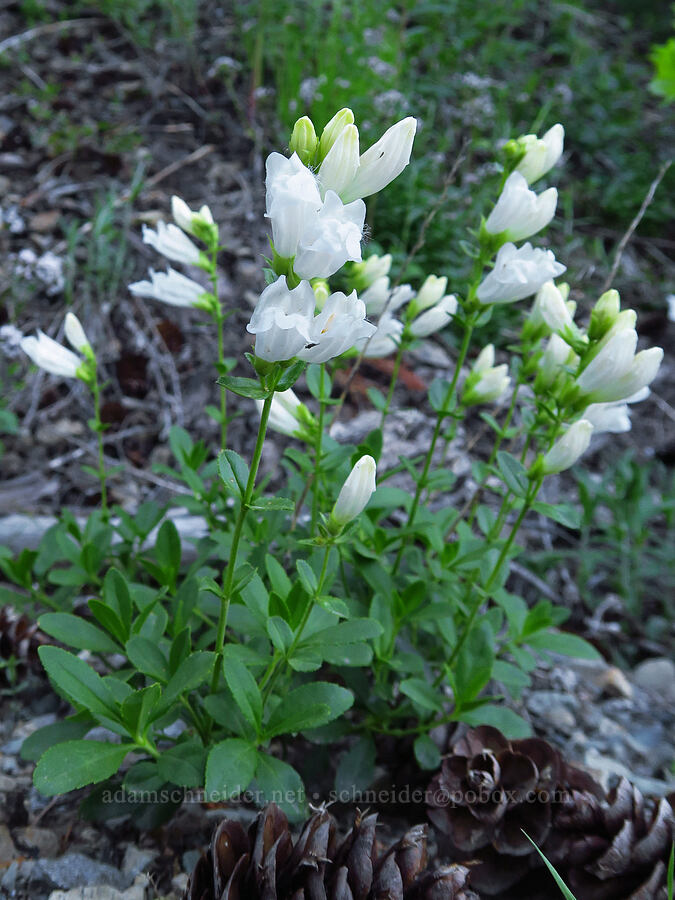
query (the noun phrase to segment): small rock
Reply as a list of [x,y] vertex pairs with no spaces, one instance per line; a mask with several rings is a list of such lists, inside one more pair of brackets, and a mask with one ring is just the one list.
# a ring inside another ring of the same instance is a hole
[[675,703],[675,663],[667,658],[654,658],[641,663],[633,670],[633,681],[644,690],[655,696],[659,696],[665,703],[671,704]]
[[146,877],[140,876],[131,887],[123,891],[118,890],[107,885],[90,885],[65,891],[53,891],[49,896],[49,900],[145,900],[149,881]]
[[180,873],[174,877],[171,882],[171,886],[172,892],[178,896],[182,896],[187,887],[188,879],[189,877],[187,873]]
[[49,829],[30,826],[14,830],[15,838],[19,845],[31,851],[37,851],[40,856],[44,858],[49,858],[54,857],[58,854],[60,843],[59,838],[56,833]]
[[126,849],[122,865],[122,872],[131,879],[148,869],[157,854],[154,851],[140,848],[131,844]]
[[110,865],[96,861],[80,853],[71,852],[55,859],[47,860],[41,859],[36,862],[33,874],[34,879],[49,883],[51,889],[61,889],[68,890],[85,885],[89,886],[104,885],[123,890],[128,886],[130,879],[124,875],[116,868]]
[[0,866],[11,863],[17,857],[17,852],[7,825],[0,824]]
[[596,680],[596,682],[604,694],[613,697],[622,697],[628,699],[632,699],[634,691],[632,686],[622,671],[616,667],[612,666],[601,672]]
[[0,792],[5,792],[13,790],[15,787],[15,780],[11,777],[7,775],[0,774]]

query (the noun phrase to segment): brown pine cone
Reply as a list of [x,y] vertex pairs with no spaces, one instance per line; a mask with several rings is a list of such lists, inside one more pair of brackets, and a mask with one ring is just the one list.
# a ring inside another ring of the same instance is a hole
[[376,838],[377,815],[358,815],[353,827],[341,843],[337,842],[335,821],[324,809],[306,821],[294,844],[286,817],[275,804],[270,804],[258,817],[247,833],[239,823],[224,820],[215,831],[209,850],[199,860],[189,880],[183,900],[455,900],[478,900],[477,896],[466,888],[468,870],[461,866],[451,866],[432,871],[426,869],[426,825],[415,826],[387,851],[381,854]]
[[665,866],[675,832],[675,816],[667,800],[648,802],[624,779],[608,798],[591,776],[564,763],[558,751],[541,739],[509,741],[496,729],[486,726],[469,730],[455,745],[426,793],[430,820],[448,839],[448,853],[458,862],[474,861],[468,883],[483,894],[509,900],[547,900],[555,889],[541,858],[523,832],[531,838],[555,866],[578,900],[658,900],[665,895]]
[[0,680],[9,681],[8,673],[14,670],[20,674],[26,667],[41,671],[37,650],[41,643],[44,636],[39,631],[37,624],[29,619],[26,615],[20,614],[11,606],[2,606],[0,610]]

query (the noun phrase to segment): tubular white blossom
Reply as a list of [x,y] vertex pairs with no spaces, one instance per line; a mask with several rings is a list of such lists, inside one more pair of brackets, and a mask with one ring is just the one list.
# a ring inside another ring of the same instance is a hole
[[516,167],[516,171],[523,175],[530,185],[549,171],[559,160],[562,155],[564,142],[564,127],[558,123],[548,130],[540,140],[533,135],[526,135],[520,138],[520,142],[525,145],[526,149],[525,155]]
[[488,344],[482,350],[474,362],[464,384],[462,392],[462,403],[467,406],[496,401],[510,386],[510,378],[508,374],[508,366],[504,364],[494,367],[495,356],[494,345]]
[[560,472],[572,466],[588,448],[594,427],[592,423],[586,419],[581,419],[571,425],[563,435],[557,440],[553,446],[543,458],[543,474],[552,474]]
[[37,337],[29,336],[22,338],[20,344],[21,348],[31,359],[38,366],[49,373],[68,378],[76,378],[78,371],[83,362],[81,358],[39,330],[37,330]]
[[354,115],[351,109],[347,108],[343,108],[336,113],[326,125],[322,132],[319,144],[319,153],[321,160],[326,156],[345,128],[354,124]]
[[72,312],[68,312],[65,317],[64,330],[67,340],[74,349],[81,352],[86,348],[90,346],[89,342],[82,326],[79,320]]
[[640,402],[646,398],[650,392],[649,388],[645,387],[623,401],[591,404],[584,412],[583,417],[594,425],[594,434],[609,433],[622,433],[630,431],[631,427],[629,404]]
[[352,281],[357,290],[363,290],[370,287],[380,279],[388,275],[391,267],[392,259],[391,253],[380,256],[376,254],[372,254],[361,263],[354,264],[351,271]]
[[341,354],[353,346],[355,342],[366,340],[375,333],[377,327],[365,320],[366,310],[365,305],[354,291],[348,296],[341,292],[332,293],[326,301],[322,310],[312,321],[309,328],[309,337],[308,346],[296,353],[299,358],[311,363],[322,363]]
[[146,297],[158,300],[177,307],[191,307],[200,306],[199,301],[207,292],[203,286],[170,267],[167,272],[158,272],[150,270],[150,281],[144,280],[130,284],[129,289],[134,296]]
[[[301,437],[304,432],[298,416],[298,411],[303,405],[292,389],[282,392],[278,392],[273,395],[268,423],[273,430],[290,437]],[[256,404],[260,413],[264,405],[262,400],[255,400]]]
[[529,242],[518,248],[512,243],[507,243],[499,249],[493,270],[482,280],[477,292],[477,298],[484,304],[513,302],[535,294],[545,282],[562,274],[567,267],[556,261],[551,250],[533,249]]
[[445,327],[456,313],[458,305],[456,295],[446,295],[439,300],[435,305],[427,309],[410,324],[410,332],[415,336],[421,338],[426,337],[435,332],[440,330]]
[[394,312],[414,297],[414,292],[410,285],[406,284],[398,286],[391,291],[390,286],[390,281],[388,277],[384,276],[377,279],[360,297],[365,302],[368,316],[379,316],[386,310],[390,313]]
[[[378,321],[376,333],[368,341],[365,347],[364,354],[365,358],[380,358],[385,357],[396,351],[399,344],[404,327],[402,322],[394,318],[391,313],[388,311],[383,313]],[[363,341],[360,348],[356,343],[358,349],[363,348]]]
[[185,264],[198,264],[200,260],[200,251],[184,233],[180,228],[173,224],[167,224],[161,221],[157,225],[157,232],[144,224],[142,234],[144,242],[154,247],[160,254],[173,261]]
[[361,239],[366,209],[362,200],[357,200],[347,205],[343,204],[338,195],[332,191],[328,191],[324,202],[318,214],[312,221],[311,226],[306,227],[300,238],[293,268],[298,276],[305,279],[330,277],[349,260],[361,261]]
[[318,171],[319,186],[322,193],[331,190],[339,194],[352,182],[359,167],[359,134],[356,125],[350,124],[343,129],[325,157]]
[[559,374],[562,367],[573,359],[575,355],[567,343],[557,334],[552,334],[547,343],[539,364],[537,377],[539,384],[545,387],[551,384]]
[[408,164],[417,126],[416,118],[408,117],[391,126],[377,142],[361,155],[358,168],[352,181],[341,193],[342,199],[346,202],[372,195],[386,186],[399,175]]
[[203,205],[199,211],[192,211],[188,205],[180,198],[174,195],[171,199],[172,215],[176,224],[184,231],[195,236],[195,228],[194,230],[195,219],[202,222],[207,225],[214,225],[214,220],[211,211],[207,205]]
[[279,153],[273,153],[268,156],[266,163],[266,216],[271,220],[274,248],[281,257],[288,258],[295,256],[298,244],[307,227],[313,224],[322,205],[321,198],[315,176],[300,160],[296,152],[288,159]]
[[339,527],[343,527],[358,516],[366,506],[376,489],[376,463],[372,456],[366,455],[358,460],[346,480],[331,513],[331,522]]
[[411,305],[412,309],[412,313],[416,315],[433,306],[438,303],[445,294],[448,280],[446,276],[439,277],[432,274],[427,277],[421,287]]
[[248,332],[256,335],[255,350],[256,355],[268,361],[280,361],[293,358],[310,340],[310,331],[315,305],[314,293],[309,282],[303,281],[293,290],[288,289],[285,276],[281,276],[263,291],[247,327]]
[[573,320],[569,309],[561,292],[551,279],[543,285],[537,295],[539,313],[547,326],[552,332],[557,332],[573,326]]
[[538,195],[528,188],[527,180],[518,172],[513,172],[507,179],[501,194],[485,225],[487,231],[492,234],[505,233],[509,241],[519,241],[535,234],[547,225],[554,216],[557,203],[557,189],[551,188]]

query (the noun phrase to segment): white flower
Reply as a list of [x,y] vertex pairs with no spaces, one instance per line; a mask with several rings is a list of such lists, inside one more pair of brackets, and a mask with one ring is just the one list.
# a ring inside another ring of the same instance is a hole
[[378,280],[388,275],[391,267],[392,259],[391,253],[380,256],[373,254],[362,262],[354,264],[351,269],[351,277],[353,285],[359,292],[372,286]]
[[352,110],[348,108],[343,108],[336,113],[326,125],[322,132],[319,144],[319,155],[322,160],[326,156],[345,128],[354,124],[354,115]]
[[389,128],[379,140],[360,156],[358,168],[354,177],[341,193],[342,201],[347,202],[372,195],[386,186],[400,174],[409,162],[417,125],[416,118],[407,117]]
[[285,276],[281,276],[263,291],[247,327],[248,331],[256,335],[255,350],[256,355],[268,361],[279,361],[291,359],[310,342],[310,331],[315,305],[314,293],[309,282],[303,281],[293,290],[288,289]]
[[496,401],[510,386],[510,378],[508,374],[508,366],[504,364],[494,367],[495,354],[493,344],[488,344],[478,355],[464,384],[462,394],[462,403],[466,406]]
[[331,190],[339,194],[351,184],[359,166],[359,133],[355,125],[349,124],[341,132],[325,157],[318,171],[319,188],[324,193]]
[[554,216],[557,202],[557,189],[551,188],[538,195],[528,188],[527,180],[518,172],[513,172],[507,179],[501,194],[485,225],[487,231],[492,234],[505,233],[508,240],[519,241],[535,234],[547,225]]
[[[303,438],[305,434],[301,417],[303,413],[308,419],[311,415],[308,409],[299,399],[292,389],[277,393],[273,395],[268,422],[270,428],[289,437]],[[262,400],[255,400],[260,412],[264,404]]]
[[329,277],[339,270],[348,260],[361,261],[361,239],[366,209],[362,200],[357,200],[347,205],[343,204],[337,194],[332,191],[328,191],[324,202],[317,215],[305,229],[300,238],[293,266],[298,277],[305,279]]
[[36,337],[30,336],[22,338],[20,345],[22,349],[32,360],[35,364],[49,373],[68,378],[78,377],[78,372],[84,361],[75,354],[39,330]]
[[72,347],[76,350],[81,351],[90,346],[87,337],[79,320],[72,312],[67,312],[65,319],[64,330],[66,338]]
[[414,297],[414,292],[410,285],[406,284],[398,286],[391,291],[388,276],[382,276],[374,281],[371,285],[360,297],[365,302],[368,316],[380,316],[385,310],[390,313],[394,312]]
[[483,304],[513,302],[535,294],[545,282],[562,274],[567,267],[556,261],[551,250],[533,249],[529,242],[517,249],[512,242],[502,246],[497,255],[494,267],[482,281],[477,292],[477,297]]
[[574,323],[567,304],[561,292],[556,286],[553,281],[549,280],[543,284],[537,295],[539,313],[547,326],[552,332],[558,332],[573,327]]
[[628,404],[639,402],[646,398],[650,393],[649,388],[645,387],[624,401],[592,404],[586,409],[583,415],[585,419],[591,422],[594,427],[594,434],[607,433],[622,433],[630,431],[631,423]]
[[268,156],[266,163],[266,216],[271,220],[274,248],[282,258],[291,258],[295,256],[298,244],[308,226],[312,226],[322,205],[322,201],[316,179],[309,169],[303,165],[296,152],[288,159],[279,153],[273,153]]
[[411,312],[416,315],[438,303],[445,294],[448,280],[446,276],[439,277],[432,274],[427,277],[418,292],[411,306]]
[[414,319],[410,325],[410,331],[414,336],[422,338],[442,329],[448,324],[450,318],[454,316],[457,310],[457,299],[455,295],[445,295],[433,306]]
[[556,124],[544,134],[543,138],[539,139],[534,135],[525,135],[519,139],[519,143],[525,147],[526,151],[524,156],[516,167],[516,171],[523,175],[530,185],[549,171],[559,160],[563,152],[564,136],[564,127],[560,124]]
[[396,319],[387,310],[379,319],[376,332],[368,341],[364,350],[364,357],[369,358],[380,358],[388,356],[397,350],[404,327],[402,322]]
[[340,529],[358,516],[366,506],[376,489],[376,463],[372,456],[366,455],[358,460],[346,480],[331,513],[331,522]]
[[299,358],[311,363],[322,363],[341,354],[350,348],[357,342],[366,340],[375,333],[377,327],[365,320],[366,310],[365,305],[354,291],[348,296],[341,292],[332,293],[326,301],[321,312],[310,323],[308,345],[296,354]]
[[202,255],[194,243],[174,224],[167,224],[161,221],[157,225],[157,232],[144,225],[142,234],[144,242],[151,245],[156,250],[170,260],[181,263],[197,265]]
[[663,349],[656,347],[636,353],[637,335],[634,329],[625,329],[612,335],[577,378],[577,385],[583,394],[589,395],[596,402],[611,402],[625,399],[649,385],[656,375],[663,357]]
[[146,297],[156,299],[176,307],[189,307],[200,306],[199,299],[208,293],[201,285],[170,267],[166,273],[150,270],[150,281],[146,280],[133,283],[129,285],[129,289],[134,296]]
[[172,215],[176,224],[184,231],[195,236],[195,222],[210,226],[215,224],[211,211],[207,205],[203,205],[199,211],[192,211],[186,203],[180,198],[174,195],[171,199],[172,211]]
[[570,363],[575,357],[575,355],[567,343],[560,337],[556,334],[552,334],[548,341],[539,363],[537,377],[538,383],[544,387],[550,385],[558,375],[563,366]]
[[560,472],[572,466],[588,448],[594,427],[592,423],[585,419],[581,419],[571,425],[563,435],[555,442],[553,446],[545,455],[542,461],[544,474],[552,474]]

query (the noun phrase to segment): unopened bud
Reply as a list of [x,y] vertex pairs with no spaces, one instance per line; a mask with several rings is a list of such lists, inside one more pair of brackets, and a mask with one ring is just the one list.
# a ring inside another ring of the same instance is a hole
[[348,108],[343,108],[335,114],[325,127],[322,132],[319,144],[319,162],[323,161],[326,156],[341,133],[348,125],[353,125],[355,120],[352,110]]
[[331,513],[330,522],[336,529],[340,530],[362,512],[376,489],[376,463],[372,456],[366,455],[358,460],[345,482]]
[[296,153],[301,161],[305,166],[309,166],[313,163],[318,145],[318,140],[312,120],[307,115],[299,119],[295,123],[289,143],[289,150]]

